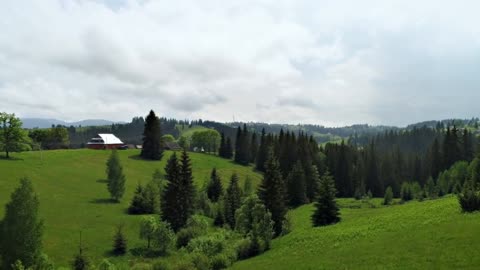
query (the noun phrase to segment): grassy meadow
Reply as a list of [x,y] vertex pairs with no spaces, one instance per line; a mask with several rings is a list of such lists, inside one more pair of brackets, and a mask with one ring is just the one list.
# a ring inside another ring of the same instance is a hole
[[291,212],[293,223],[293,231],[284,237],[274,240],[271,250],[257,257],[234,264],[232,269],[424,269],[479,269],[480,263],[480,213],[468,214],[461,213],[456,197],[452,196],[445,198],[420,202],[412,202],[401,205],[381,206],[378,198],[373,205],[365,205],[350,199],[340,199],[342,221],[335,225],[317,228],[311,227],[310,216],[313,210],[313,205],[303,206]]
[[[85,150],[65,150],[34,152],[14,153],[12,160],[0,159],[0,217],[4,216],[4,206],[10,199],[10,194],[19,184],[19,178],[26,176],[32,180],[40,201],[40,213],[45,223],[44,246],[44,252],[49,255],[58,266],[67,266],[77,251],[80,230],[88,254],[94,263],[98,263],[102,257],[110,257],[109,251],[112,245],[112,236],[117,225],[124,224],[124,228],[128,241],[129,248],[142,246],[143,242],[138,238],[138,226],[140,217],[125,214],[138,182],[145,184],[150,180],[155,169],[159,169],[163,172],[167,159],[173,152],[166,152],[162,161],[145,161],[138,158],[139,150],[131,150],[119,151],[121,160],[127,180],[126,185],[126,192],[121,204],[110,203],[105,181],[105,164],[111,151]],[[247,176],[251,178],[254,185],[259,183],[261,176],[250,167],[240,166],[226,160],[210,155],[195,153],[190,153],[196,186],[200,188],[209,177],[212,168],[216,167],[225,185],[234,171],[238,174],[242,185]],[[134,258],[129,255],[121,258],[112,258],[113,262],[120,260],[129,260]]]

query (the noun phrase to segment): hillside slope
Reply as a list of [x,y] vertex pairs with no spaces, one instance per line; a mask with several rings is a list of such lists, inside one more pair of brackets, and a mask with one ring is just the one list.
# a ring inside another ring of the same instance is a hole
[[[139,150],[119,151],[121,160],[127,180],[125,196],[120,204],[114,204],[110,203],[105,181],[105,164],[110,152],[99,150],[61,150],[57,151],[29,152],[12,155],[17,159],[11,160],[0,159],[0,219],[4,214],[4,205],[9,201],[11,192],[18,186],[20,178],[26,176],[32,180],[40,201],[40,213],[45,222],[44,250],[59,267],[69,265],[71,259],[78,249],[79,232],[82,231],[83,241],[87,249],[87,254],[97,263],[102,257],[109,256],[108,252],[111,248],[113,231],[117,225],[124,224],[129,246],[134,247],[140,244],[138,237],[138,230],[139,216],[130,216],[125,213],[138,182],[146,184],[150,180],[155,169],[163,170],[171,152],[167,152],[161,162],[145,161],[138,158]],[[239,166],[230,161],[213,156],[204,154],[190,153],[196,186],[200,188],[209,177],[212,168],[216,167],[225,185],[233,172],[239,174],[242,186],[246,176],[251,178],[254,185],[258,184],[261,176],[253,171],[251,167]]]
[[350,200],[340,200],[342,206],[342,222],[336,225],[320,228],[312,228],[310,218],[313,208],[311,204],[292,211],[293,225],[293,233],[274,241],[271,250],[260,256],[234,264],[232,269],[477,269],[480,264],[478,253],[480,249],[480,213],[472,214],[462,214],[455,196],[436,200],[421,202],[413,202],[401,205],[387,207],[354,209],[345,207],[356,205]]

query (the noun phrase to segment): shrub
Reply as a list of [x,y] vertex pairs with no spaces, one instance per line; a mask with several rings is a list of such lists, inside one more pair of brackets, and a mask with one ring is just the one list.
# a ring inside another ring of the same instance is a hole
[[115,265],[111,263],[111,262],[106,259],[105,258],[99,266],[98,265],[98,270],[116,270],[116,269]]
[[89,269],[90,265],[90,262],[88,258],[81,252],[79,252],[75,257],[72,263],[72,268],[75,270],[85,270]]
[[35,270],[55,270],[55,268],[54,264],[49,258],[46,254],[41,254],[36,264]]
[[255,256],[252,251],[252,242],[250,238],[245,238],[239,241],[238,241],[236,246],[237,256],[240,260],[251,258],[249,257]]
[[198,236],[196,231],[194,229],[190,228],[183,228],[185,229],[181,229],[177,234],[177,238],[176,243],[177,248],[179,248],[186,247],[192,239]]
[[393,191],[391,187],[390,186],[388,187],[387,188],[385,192],[384,200],[383,204],[386,205],[390,205],[392,203],[393,199]]
[[401,198],[404,202],[412,200],[413,198],[412,190],[411,186],[412,185],[407,182],[403,182],[401,188]]
[[210,270],[211,268],[210,259],[205,255],[201,253],[195,253],[191,255],[193,264],[197,270]]
[[206,236],[202,236],[191,240],[187,247],[189,252],[199,252],[204,254],[207,256],[211,257],[222,252],[226,247],[226,239],[224,233],[216,233]]
[[153,263],[152,268],[152,270],[168,270],[169,268],[168,264],[165,264],[167,263],[160,261],[156,261],[158,262]]
[[466,184],[462,192],[458,196],[459,202],[461,206],[463,212],[472,212],[480,210],[480,191],[476,190],[473,186],[473,184]]
[[212,258],[211,267],[212,270],[218,270],[227,268],[231,263],[228,258],[228,257],[223,254],[218,254]]
[[113,253],[116,255],[123,255],[126,253],[127,249],[127,241],[125,236],[123,232],[123,226],[118,226],[115,235],[114,234]]

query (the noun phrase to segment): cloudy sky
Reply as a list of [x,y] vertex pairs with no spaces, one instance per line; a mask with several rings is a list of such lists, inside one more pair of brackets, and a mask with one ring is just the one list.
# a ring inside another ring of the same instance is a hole
[[337,126],[356,123],[403,125],[417,121],[458,117],[467,118],[480,115],[480,1],[398,0],[381,1],[259,0],[254,1],[172,0],[3,0],[0,9],[0,111],[14,112],[21,117],[44,117],[72,120],[99,118],[114,120],[128,120],[137,115],[145,115],[151,107],[162,116],[193,119],[260,121],[282,123],[311,123]]

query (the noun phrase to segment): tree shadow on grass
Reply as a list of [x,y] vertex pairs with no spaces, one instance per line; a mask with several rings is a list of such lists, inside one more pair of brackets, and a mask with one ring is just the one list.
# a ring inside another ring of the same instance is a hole
[[105,183],[108,183],[108,180],[106,179],[99,179],[95,181],[98,183],[103,183],[101,184]]
[[137,155],[132,155],[128,157],[130,159],[143,161],[148,162],[158,162],[161,160],[154,160],[146,159],[142,158],[139,154]]
[[10,156],[9,158],[5,158],[7,157],[3,155],[0,155],[0,160],[11,161],[22,161],[25,159],[21,158],[15,157]]
[[95,204],[114,204],[119,203],[115,200],[110,198],[100,198],[98,199],[93,199],[89,201],[90,203]]

